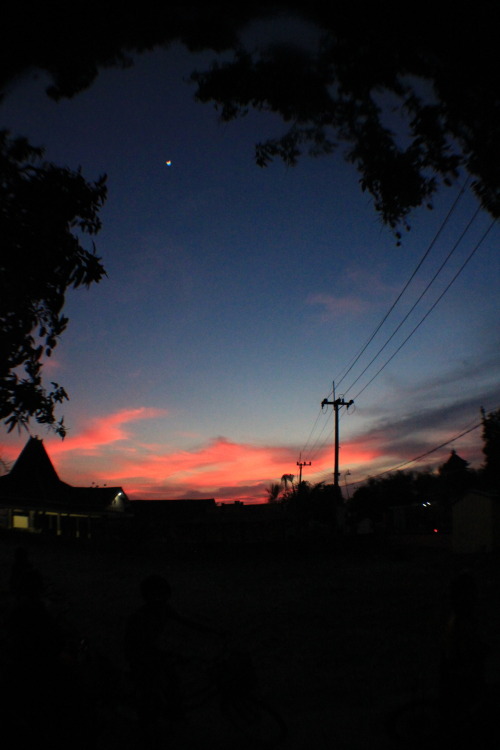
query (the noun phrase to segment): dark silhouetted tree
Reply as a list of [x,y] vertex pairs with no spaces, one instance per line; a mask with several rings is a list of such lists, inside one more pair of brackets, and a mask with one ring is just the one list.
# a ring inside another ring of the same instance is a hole
[[273,504],[277,503],[281,501],[281,495],[283,487],[280,483],[273,483],[266,488],[267,500],[268,503]]
[[336,525],[337,515],[337,507],[339,503],[339,496],[334,485],[330,485],[323,482],[313,484],[303,481],[284,488],[280,495],[279,500],[286,508],[290,518],[305,530],[315,524],[328,527],[333,531]]
[[425,471],[398,471],[385,476],[370,479],[363,485],[356,489],[348,504],[349,514],[354,524],[367,517],[375,524],[384,522],[388,517],[388,510],[404,506],[415,508],[412,518],[416,528],[422,530],[436,524],[440,529],[449,527],[451,520],[451,509],[455,502],[478,484],[478,473],[468,467],[468,462],[452,451],[448,459],[439,468],[437,472]]
[[51,355],[68,322],[62,311],[67,290],[100,281],[105,271],[94,251],[86,250],[81,244],[83,235],[95,235],[101,227],[98,212],[106,197],[105,176],[93,183],[87,182],[79,171],[72,171],[44,161],[42,150],[31,146],[26,139],[12,138],[4,130],[0,134],[0,235],[2,242],[2,253],[0,261],[0,419],[4,420],[10,432],[15,426],[26,426],[31,418],[52,427],[62,436],[66,433],[63,420],[56,421],[54,406],[67,398],[66,391],[55,382],[48,391],[42,383],[42,367],[44,358]]
[[[403,19],[400,2],[297,0],[276,0],[272,3],[218,0],[207,4],[191,0],[178,4],[146,0],[139,6],[111,0],[97,7],[85,0],[44,4],[11,3],[2,12],[0,28],[0,97],[7,94],[21,76],[40,70],[49,76],[48,94],[53,98],[70,97],[92,84],[101,68],[131,65],[134,55],[179,41],[192,51],[211,50],[225,55],[210,68],[193,73],[197,99],[215,104],[223,121],[229,121],[253,109],[277,114],[286,125],[286,130],[256,146],[256,162],[263,167],[276,157],[293,166],[302,154],[327,155],[339,148],[359,174],[360,189],[369,193],[383,222],[393,228],[399,240],[414,207],[429,205],[440,185],[450,185],[463,174],[470,176],[472,189],[486,211],[496,218],[500,215],[500,103],[498,92],[498,34],[494,19],[498,5],[492,0],[471,4],[454,4],[451,13],[447,3],[406,5]],[[43,228],[43,241],[54,250],[43,254],[43,273],[58,279],[45,312],[36,312],[45,293],[35,292],[19,325],[22,349],[9,348],[19,305],[2,302],[3,314],[9,318],[7,348],[10,353],[1,375],[0,417],[12,418],[8,425],[25,424],[29,416],[52,425],[55,404],[66,396],[56,384],[48,393],[41,386],[41,353],[52,349],[67,320],[60,313],[64,287],[56,247],[60,233],[50,221]],[[54,167],[46,168],[48,195],[61,188],[65,197],[61,205],[75,204],[73,219],[85,232],[97,231],[96,214],[104,195],[104,182],[88,185],[80,175]],[[103,271],[96,260],[83,260],[76,237],[72,234],[77,259],[73,274],[67,276],[69,287],[96,281]],[[299,19],[300,29],[316,30],[317,43],[306,43],[299,32],[284,44],[280,30],[287,15]],[[242,31],[262,20],[268,21],[266,34],[252,33],[245,48]],[[15,269],[2,266],[3,288],[16,286]],[[19,179],[34,186],[41,184],[42,166]],[[44,344],[27,339],[37,327]],[[13,374],[20,365],[26,369],[24,379]],[[18,217],[22,212],[21,202],[17,201]]]
[[484,476],[487,487],[499,491],[500,489],[500,409],[487,413],[482,408],[482,427],[483,453],[485,457],[483,468]]
[[284,474],[281,478],[281,482],[283,486],[285,492],[287,492],[289,488],[289,486],[291,490],[294,486],[294,475],[292,474]]
[[[43,70],[52,78],[47,92],[54,98],[71,96],[91,84],[101,67],[130,64],[134,54],[180,41],[191,50],[225,51],[224,60],[193,75],[199,100],[216,104],[222,120],[227,121],[254,109],[277,113],[287,125],[287,131],[256,146],[257,163],[264,166],[277,157],[293,165],[302,153],[328,154],[340,146],[346,159],[358,170],[361,189],[369,192],[383,221],[395,229],[405,225],[413,207],[431,203],[438,186],[455,181],[461,171],[472,176],[472,188],[486,210],[494,217],[500,216],[500,121],[498,35],[493,21],[497,8],[493,0],[464,4],[435,3],[425,9],[421,4],[406,5],[403,19],[400,3],[390,0],[382,4],[366,0],[321,2],[317,0],[276,0],[272,4],[261,2],[185,2],[181,4],[143,2],[139,8],[110,0],[96,12],[93,4],[79,1],[33,6],[28,13],[22,3],[11,5],[2,25],[0,90],[6,91],[18,76],[35,67]],[[305,34],[296,33],[285,43],[281,31],[285,15],[298,19]],[[249,23],[268,19],[267,32],[241,36]],[[306,42],[312,28],[316,30],[317,43]]]
[[425,501],[435,501],[438,497],[438,477],[427,472],[397,471],[386,476],[370,479],[363,485],[356,489],[348,505],[351,519],[355,523],[365,518],[369,518],[374,525],[384,521],[388,510],[393,507],[408,506]]

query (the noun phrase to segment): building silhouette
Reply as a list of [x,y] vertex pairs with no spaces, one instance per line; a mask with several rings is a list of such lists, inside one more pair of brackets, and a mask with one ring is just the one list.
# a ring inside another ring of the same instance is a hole
[[0,526],[6,529],[15,529],[27,532],[77,538],[90,538],[93,534],[119,519],[123,519],[130,512],[130,501],[121,487],[79,487],[70,485],[60,479],[49,457],[41,439],[31,436],[9,473],[0,478]]

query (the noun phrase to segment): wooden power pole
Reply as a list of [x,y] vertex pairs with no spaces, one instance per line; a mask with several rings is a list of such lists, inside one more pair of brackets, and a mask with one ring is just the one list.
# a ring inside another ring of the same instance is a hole
[[354,403],[353,400],[345,401],[342,397],[335,400],[335,386],[333,386],[333,393],[334,401],[328,401],[326,397],[321,403],[321,406],[332,405],[334,412],[334,420],[335,424],[334,428],[335,450],[334,482],[335,489],[340,493],[339,484],[339,478],[340,474],[339,469],[339,413],[341,406],[349,407]]
[[307,462],[303,462],[300,460],[296,462],[299,467],[299,485],[301,484],[302,480],[302,470],[303,466],[311,466],[311,461]]

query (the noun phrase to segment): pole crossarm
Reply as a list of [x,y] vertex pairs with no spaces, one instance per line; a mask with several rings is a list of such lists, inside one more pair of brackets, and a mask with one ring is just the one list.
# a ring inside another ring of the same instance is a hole
[[297,461],[296,463],[299,468],[299,485],[302,481],[302,468],[305,466],[311,466],[311,461],[307,462]]
[[342,398],[339,398],[334,401],[329,401],[325,398],[321,403],[322,407],[326,405],[331,405],[335,407],[345,406],[349,407],[349,406],[353,405],[354,401],[351,399],[350,401],[346,401]]
[[339,469],[339,411],[342,406],[350,407],[354,402],[353,400],[345,401],[343,397],[341,397],[329,402],[326,397],[321,403],[322,407],[330,405],[333,407],[335,416],[335,457],[334,480],[334,485],[337,489],[339,486],[339,478],[340,474]]

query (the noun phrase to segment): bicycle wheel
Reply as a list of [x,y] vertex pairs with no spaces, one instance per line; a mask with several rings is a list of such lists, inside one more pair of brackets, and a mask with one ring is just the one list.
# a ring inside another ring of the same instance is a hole
[[252,748],[271,748],[280,745],[286,738],[288,733],[286,723],[277,711],[264,700],[260,698],[247,696],[240,698],[235,698],[225,703],[222,707],[223,714],[228,720],[241,737],[252,743]]

